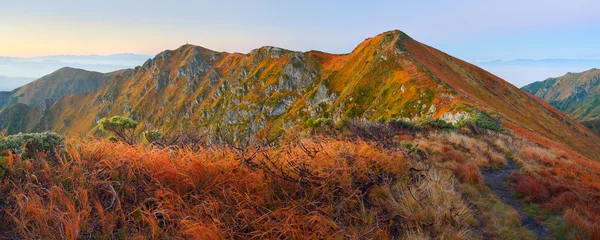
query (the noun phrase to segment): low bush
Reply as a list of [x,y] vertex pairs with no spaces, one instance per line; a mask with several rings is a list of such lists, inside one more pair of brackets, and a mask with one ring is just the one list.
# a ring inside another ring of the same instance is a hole
[[329,118],[311,118],[306,121],[306,126],[311,128],[315,128],[320,127],[326,125],[331,125],[333,124],[333,120]]
[[393,119],[387,122],[392,128],[400,130],[414,131],[418,131],[420,127],[414,124],[403,120],[397,119]]
[[424,128],[428,129],[441,130],[450,130],[455,129],[454,125],[445,121],[441,119],[424,119],[419,122],[419,125]]
[[398,130],[394,129],[389,125],[385,123],[377,122],[371,122],[363,120],[353,120],[346,122],[345,128],[350,135],[361,138],[361,139],[375,142],[384,146],[389,147],[394,145],[394,137],[398,134]]
[[469,112],[471,114],[471,118],[457,122],[456,126],[460,128],[465,127],[469,129],[473,132],[479,134],[482,132],[478,129],[485,129],[495,131],[500,131],[500,123],[498,120],[494,119],[487,113],[477,109],[470,109]]
[[31,158],[35,157],[39,153],[48,153],[54,151],[58,147],[64,143],[65,138],[62,136],[55,133],[49,132],[42,133],[21,133],[14,135],[7,136],[0,139],[0,150],[7,150],[12,152],[16,154],[22,154],[24,158]]
[[148,142],[148,143],[153,144],[159,141],[164,135],[165,134],[161,131],[155,130],[147,130],[142,132],[142,138]]
[[411,153],[419,153],[424,152],[419,147],[415,146],[409,141],[403,141],[399,143],[401,144],[400,145],[405,148]]

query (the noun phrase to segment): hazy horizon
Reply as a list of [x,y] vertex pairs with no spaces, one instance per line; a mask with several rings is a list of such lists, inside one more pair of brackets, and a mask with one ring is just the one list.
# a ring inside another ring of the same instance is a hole
[[[58,56],[107,56],[126,53],[150,57],[168,49],[174,49],[187,43],[219,51],[246,53],[262,46],[275,46],[296,51],[316,50],[338,54],[349,53],[363,40],[389,30],[399,29],[417,40],[463,60],[476,64],[518,86],[560,75],[560,71],[580,71],[587,65],[565,68],[530,66],[523,68],[490,66],[488,62],[498,60],[535,59],[599,59],[600,23],[600,2],[589,0],[558,1],[527,1],[509,0],[500,2],[468,0],[457,2],[435,0],[424,2],[385,1],[370,3],[360,1],[328,2],[317,1],[283,2],[266,0],[253,2],[235,1],[210,2],[185,0],[140,3],[127,0],[110,0],[99,2],[46,1],[34,0],[25,2],[0,0],[3,6],[0,10],[0,34],[7,37],[0,38],[0,56],[7,58],[29,59],[50,56],[47,61],[57,60]],[[56,64],[51,66],[37,65],[28,69],[16,65],[0,66],[0,75],[15,77],[40,77],[66,64]],[[138,59],[126,64],[117,61],[91,62],[78,61],[68,62],[58,59],[69,64],[80,64],[72,67],[105,71],[142,64],[144,60]],[[85,64],[105,64],[102,68]]]

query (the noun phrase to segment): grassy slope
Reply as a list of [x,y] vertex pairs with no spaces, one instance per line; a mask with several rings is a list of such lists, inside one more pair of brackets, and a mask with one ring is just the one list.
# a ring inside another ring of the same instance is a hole
[[549,104],[522,91],[494,75],[466,62],[452,57],[440,51],[410,39],[406,43],[410,52],[412,52],[415,59],[436,76],[470,100],[479,104],[483,107],[499,113],[504,117],[503,122],[517,132],[529,132],[522,134],[537,141],[546,138],[562,144],[562,148],[571,148],[589,157],[600,160],[600,147],[598,143],[600,139],[588,129],[570,118]]
[[556,78],[550,78],[540,82],[536,82],[523,87],[522,89],[550,103],[560,110],[566,113],[573,118],[581,122],[587,122],[587,125],[594,125],[589,123],[600,119],[600,69],[592,69],[581,73],[569,73],[563,76]]
[[68,68],[63,68],[23,86],[13,94],[13,97],[17,97],[19,102],[31,105],[35,105],[43,103],[47,99],[59,99],[68,95],[90,92],[102,87],[109,81],[112,74],[105,74],[78,69]]
[[16,103],[8,106],[0,110],[0,128],[6,130],[8,134],[13,134],[18,133],[22,131],[22,129],[31,129],[37,124],[37,120],[42,116],[42,111],[40,107],[31,107],[25,104],[20,103]]

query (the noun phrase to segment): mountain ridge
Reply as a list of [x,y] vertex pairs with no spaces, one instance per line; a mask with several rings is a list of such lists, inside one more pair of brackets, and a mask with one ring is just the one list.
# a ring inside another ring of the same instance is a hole
[[557,78],[549,78],[543,81],[536,82],[523,87],[523,90],[529,92],[552,105],[599,133],[598,127],[600,122],[600,70],[596,68],[591,69],[580,73],[569,73]]
[[586,128],[544,102],[479,68],[417,41],[399,30],[386,32],[364,40],[349,54],[332,54],[316,51],[298,52],[267,46],[255,49],[246,54],[221,52],[187,44],[176,49],[163,51],[128,74],[116,75],[103,87],[89,94],[72,94],[60,99],[39,118],[35,128],[23,131],[52,130],[74,136],[99,135],[96,123],[102,117],[121,115],[140,121],[140,128],[156,128],[166,131],[178,131],[194,129],[206,132],[220,132],[236,140],[245,135],[272,134],[289,129],[310,118],[325,117],[338,121],[355,118],[374,120],[378,118],[399,119],[411,122],[438,118],[453,123],[468,119],[479,113],[494,116],[505,126],[517,133],[595,158],[600,156],[597,137]]

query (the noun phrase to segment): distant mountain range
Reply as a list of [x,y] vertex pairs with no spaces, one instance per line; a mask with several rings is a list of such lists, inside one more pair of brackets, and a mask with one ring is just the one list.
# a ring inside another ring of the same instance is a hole
[[36,78],[20,77],[16,77],[0,76],[0,91],[9,91],[19,87],[28,83],[34,80]]
[[579,73],[567,73],[566,75],[556,78],[549,78],[543,81],[537,82],[524,86],[522,89],[548,102],[560,110],[568,114],[576,120],[581,122],[595,131],[600,134],[600,69],[592,68],[594,69]]
[[557,77],[569,72],[582,72],[594,68],[600,68],[600,59],[517,59],[513,60],[478,61],[473,61],[472,63],[510,82],[516,86],[521,87],[530,83],[531,83],[532,79],[544,79],[548,77]]
[[105,56],[95,55],[78,56],[74,55],[61,55],[40,57],[26,58],[0,57],[0,75],[11,77],[0,77],[0,91],[8,91],[25,84],[34,79],[44,76],[64,67],[69,67],[104,73],[130,68],[140,65],[151,57],[147,55],[131,54],[118,54]]
[[213,133],[223,132],[235,139],[256,134],[273,135],[304,123],[307,119],[325,117],[337,122],[349,119],[401,119],[412,123],[430,119],[441,119],[451,123],[484,117],[527,138],[546,142],[551,141],[600,160],[600,139],[587,128],[545,102],[528,94],[490,73],[419,42],[399,31],[390,31],[365,40],[349,54],[332,54],[316,51],[296,52],[274,47],[261,47],[246,54],[218,52],[197,46],[185,45],[175,50],[167,50],[132,70],[103,74],[74,69],[63,69],[14,91],[0,94],[5,99],[6,107],[0,111],[0,124],[11,133],[49,130],[73,136],[98,135],[97,121],[103,117],[120,115],[132,118],[140,122],[139,128],[157,128],[167,132],[190,131]]

